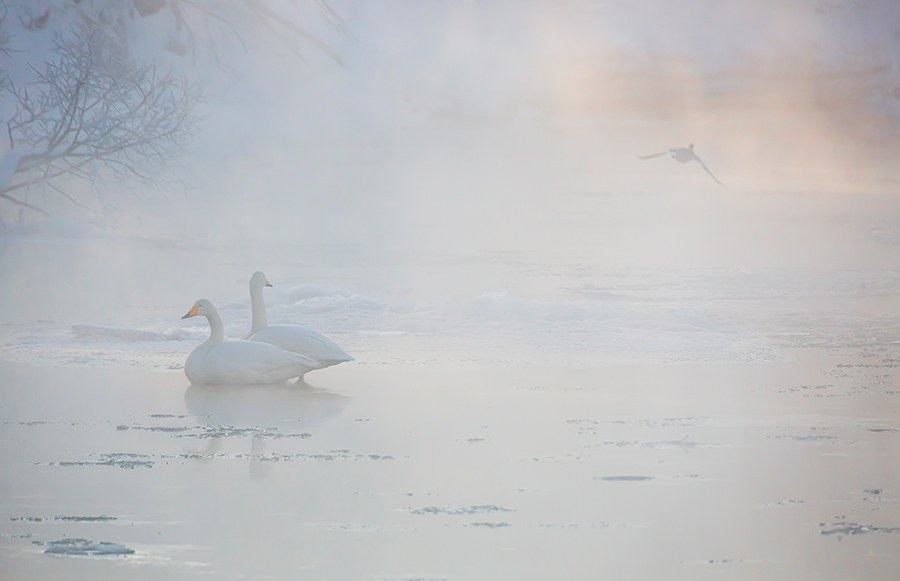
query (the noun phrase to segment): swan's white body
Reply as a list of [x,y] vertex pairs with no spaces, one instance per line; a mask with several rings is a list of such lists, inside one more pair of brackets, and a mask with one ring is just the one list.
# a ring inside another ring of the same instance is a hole
[[201,298],[183,318],[201,315],[208,319],[210,327],[210,338],[192,351],[185,363],[185,373],[191,384],[264,384],[283,383],[294,377],[303,377],[308,371],[319,368],[319,364],[310,358],[295,353],[291,353],[270,344],[251,341],[224,342],[224,330],[221,318],[212,304]]
[[262,272],[256,272],[250,279],[250,288],[252,315],[252,322],[249,340],[272,344],[290,352],[308,357],[316,361],[321,369],[354,359],[330,339],[307,327],[296,325],[268,325],[266,308],[263,296],[263,288],[270,285]]

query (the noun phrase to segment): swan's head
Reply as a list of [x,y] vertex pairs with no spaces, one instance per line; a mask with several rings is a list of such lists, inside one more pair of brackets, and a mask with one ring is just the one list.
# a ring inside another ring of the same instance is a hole
[[688,147],[688,149],[693,150],[694,148],[694,144],[692,143],[690,143]]
[[273,287],[273,286],[267,279],[263,272],[257,271],[251,276],[250,283],[251,288]]
[[200,315],[201,316],[208,316],[215,313],[215,309],[210,301],[206,299],[199,299],[181,319],[185,319]]

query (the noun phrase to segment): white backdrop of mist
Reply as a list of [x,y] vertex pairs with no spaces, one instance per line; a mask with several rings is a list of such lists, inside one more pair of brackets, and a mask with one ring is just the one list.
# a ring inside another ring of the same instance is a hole
[[[51,311],[77,320],[108,309],[187,306],[199,296],[242,296],[250,272],[265,268],[273,280],[302,281],[306,275],[340,277],[351,289],[394,288],[443,296],[508,288],[507,272],[486,267],[460,281],[455,269],[434,270],[439,257],[508,252],[551,264],[593,264],[619,268],[896,267],[896,245],[874,241],[869,232],[900,221],[898,153],[900,149],[900,40],[892,23],[900,22],[900,5],[889,0],[834,2],[592,2],[549,2],[331,2],[345,24],[343,30],[301,5],[304,22],[342,57],[343,67],[310,49],[302,59],[258,30],[244,31],[245,42],[220,47],[218,64],[200,59],[178,65],[207,87],[201,128],[180,170],[185,182],[128,194],[106,188],[111,211],[83,220],[103,222],[102,229],[27,246],[4,245],[4,309],[12,319]],[[690,143],[727,187],[719,187],[697,166],[635,157]],[[157,250],[166,244],[177,263],[161,263]],[[31,230],[60,235],[58,220]],[[229,270],[212,248],[229,248]],[[153,43],[152,26],[138,42]],[[57,203],[56,213],[80,212]]]

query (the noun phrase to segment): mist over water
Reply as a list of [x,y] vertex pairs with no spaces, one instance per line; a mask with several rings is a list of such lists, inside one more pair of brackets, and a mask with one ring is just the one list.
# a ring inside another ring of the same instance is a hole
[[[204,204],[193,225],[198,234],[248,239],[358,242],[366,246],[426,250],[515,249],[532,252],[581,252],[626,264],[655,261],[670,265],[674,256],[706,255],[718,243],[715,230],[697,241],[698,234],[733,222],[821,220],[825,214],[858,211],[858,194],[886,194],[885,200],[862,203],[878,214],[895,216],[897,124],[896,74],[889,73],[897,43],[879,23],[897,10],[887,3],[847,12],[817,12],[814,5],[775,6],[745,3],[729,10],[702,1],[677,8],[662,2],[631,8],[592,3],[540,3],[475,5],[447,3],[345,6],[350,38],[337,38],[346,67],[315,63],[307,69],[278,54],[249,68],[229,91],[222,121],[199,137],[197,169],[213,163],[215,170],[185,204]],[[664,159],[643,162],[635,157],[690,143],[728,187],[721,190],[693,164],[683,166]],[[744,248],[763,247],[751,254],[777,260],[792,248],[768,233],[738,230]]]
[[[250,21],[181,57],[170,54],[173,24],[169,8],[127,24],[131,50],[203,85],[198,126],[189,147],[157,185],[62,183],[84,209],[49,191],[27,193],[50,217],[0,206],[0,578],[56,579],[84,570],[93,578],[214,578],[517,579],[889,578],[898,568],[900,337],[900,3],[889,0],[593,1],[588,0],[305,2],[271,3],[328,46],[292,45]],[[304,324],[329,337],[356,360],[309,373],[305,383],[259,387],[188,384],[184,360],[211,332],[203,317],[179,318],[201,297],[216,304],[228,341],[246,338],[252,324],[247,279],[259,269],[274,286],[263,291],[270,324]],[[2,73],[23,80],[43,60],[56,25],[26,33],[15,26],[39,4],[8,2],[12,52],[0,55]],[[691,145],[701,162],[677,163],[668,150]]]
[[[679,269],[812,269],[895,268],[898,233],[898,39],[889,23],[898,10],[890,1],[832,6],[812,3],[695,3],[645,2],[635,6],[589,2],[335,4],[342,28],[305,7],[304,22],[340,55],[342,66],[313,50],[302,59],[261,30],[248,30],[245,43],[220,46],[215,67],[175,60],[175,65],[205,85],[202,121],[190,151],[176,169],[183,180],[151,190],[106,187],[100,192],[109,209],[91,214],[47,196],[55,218],[10,220],[2,250],[5,320],[62,320],[74,324],[102,324],[182,311],[201,295],[222,303],[244,297],[248,273],[261,268],[285,284],[320,283],[401,306],[473,301],[486,293],[509,293],[526,301],[572,300],[572,289],[603,285],[610,271],[678,276]],[[726,188],[715,183],[697,164],[636,157],[690,144]],[[150,26],[132,31],[159,58]]]

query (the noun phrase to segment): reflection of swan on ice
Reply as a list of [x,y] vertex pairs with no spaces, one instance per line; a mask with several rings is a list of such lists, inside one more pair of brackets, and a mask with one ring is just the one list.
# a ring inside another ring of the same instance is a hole
[[181,319],[200,315],[208,318],[210,329],[210,336],[208,340],[193,350],[187,359],[184,367],[187,378],[194,384],[263,384],[282,383],[293,377],[302,377],[309,371],[319,367],[317,362],[305,356],[289,352],[270,344],[252,341],[224,342],[224,328],[221,318],[212,303],[205,299],[199,299]]
[[349,401],[348,397],[314,387],[302,382],[298,384],[261,385],[213,385],[193,384],[185,390],[184,399],[187,411],[210,427],[206,449],[192,451],[205,459],[221,450],[225,437],[251,435],[250,464],[249,468],[251,477],[258,479],[264,478],[272,463],[259,460],[265,453],[266,439],[296,436],[303,432],[305,428],[339,414]]
[[319,422],[339,413],[349,401],[348,397],[314,387],[305,383],[298,384],[254,385],[214,385],[192,384],[185,392],[185,403],[190,413],[211,425],[226,426],[238,428],[281,429],[287,424],[307,424]]
[[641,156],[637,156],[641,159],[650,159],[669,154],[671,155],[672,159],[681,163],[688,163],[691,161],[697,161],[707,173],[720,185],[725,185],[715,177],[705,164],[694,151],[694,145],[692,142],[688,147],[672,148],[665,151],[649,155]]
[[266,306],[263,297],[263,288],[272,286],[264,274],[258,271],[252,275],[249,284],[251,299],[252,322],[249,340],[272,344],[288,351],[314,359],[322,368],[353,360],[353,358],[331,340],[312,329],[297,325],[268,325]]

